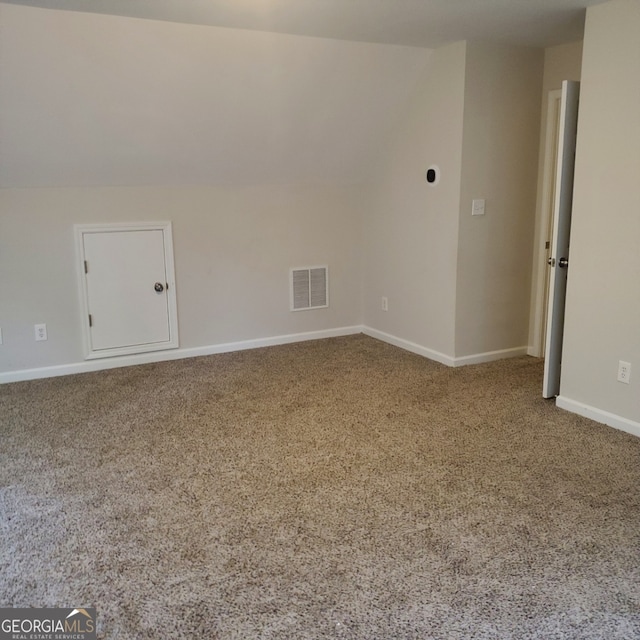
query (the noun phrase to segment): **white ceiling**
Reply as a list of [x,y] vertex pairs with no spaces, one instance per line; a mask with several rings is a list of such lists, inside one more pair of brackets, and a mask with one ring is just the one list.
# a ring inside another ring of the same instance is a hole
[[9,3],[57,9],[91,12],[186,23],[209,25],[348,40],[435,48],[444,44],[461,40],[483,40],[542,47],[580,40],[583,32],[585,8],[597,4],[603,0],[2,0]]

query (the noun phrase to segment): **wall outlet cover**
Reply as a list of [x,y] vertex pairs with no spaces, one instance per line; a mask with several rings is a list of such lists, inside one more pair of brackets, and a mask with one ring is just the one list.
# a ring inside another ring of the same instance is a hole
[[629,384],[630,380],[631,364],[628,362],[623,361],[619,361],[618,373],[617,380],[622,383]]
[[47,341],[47,329],[46,324],[34,324],[35,336],[35,341]]

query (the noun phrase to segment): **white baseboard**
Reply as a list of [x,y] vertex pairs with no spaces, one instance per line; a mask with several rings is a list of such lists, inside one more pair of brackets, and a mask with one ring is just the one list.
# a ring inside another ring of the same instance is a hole
[[357,334],[363,332],[363,327],[359,325],[333,329],[277,336],[265,338],[191,348],[183,348],[132,355],[79,362],[61,365],[5,372],[0,374],[0,384],[82,373],[121,367],[188,358],[292,343]]
[[505,358],[524,355],[528,352],[526,347],[496,351],[455,358],[412,342],[366,326],[357,325],[348,327],[286,335],[190,348],[182,348],[79,362],[53,366],[5,372],[0,374],[0,384],[103,370],[114,368],[202,356],[321,339],[362,333],[445,365],[452,367],[483,363]]
[[451,367],[456,367],[489,362],[502,359],[527,355],[527,348],[526,346],[482,353],[459,357],[453,357],[381,331],[365,326],[362,330],[363,333],[370,336],[433,360]]
[[[417,344],[366,326],[357,325],[348,327],[285,335],[199,347],[178,349],[80,362],[54,366],[13,371],[0,373],[0,384],[67,375],[156,362],[174,360],[306,341],[351,335],[361,333],[451,367],[483,363],[505,358],[527,355],[528,348],[524,347],[495,351],[455,358]],[[571,399],[563,396],[557,396],[556,405],[560,408],[634,435],[640,438],[640,423],[628,419]]]
[[556,399],[556,405],[560,408],[628,433],[640,438],[640,423],[634,421],[568,398],[560,395]]
[[450,356],[406,340],[378,330],[366,326],[361,329],[364,334],[422,356],[448,366],[455,366],[455,359]]
[[504,359],[528,355],[528,348],[524,345],[523,347],[519,347],[476,354],[454,358],[454,367],[462,366],[474,364],[479,364]]

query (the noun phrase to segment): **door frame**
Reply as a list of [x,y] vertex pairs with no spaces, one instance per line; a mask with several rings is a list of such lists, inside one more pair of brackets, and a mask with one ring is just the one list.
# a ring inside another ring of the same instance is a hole
[[[81,315],[80,322],[82,330],[84,351],[86,360],[135,354],[177,348],[179,347],[175,269],[173,252],[172,225],[171,221],[149,222],[89,224],[74,224],[74,229],[76,248],[76,261]],[[94,350],[92,346],[89,319],[88,289],[84,266],[85,258],[83,236],[88,233],[101,233],[131,231],[151,231],[159,229],[163,234],[165,269],[166,273],[168,318],[169,326],[169,341],[160,343],[128,346],[109,349]]]
[[[533,319],[533,344],[529,351],[529,355],[536,357],[544,357],[546,324],[547,319],[548,285],[550,270],[548,263],[550,252],[554,203],[554,183],[556,171],[556,161],[558,146],[560,104],[562,93],[561,89],[550,90],[547,99],[547,112],[544,153],[542,194],[538,232],[538,236],[535,240],[536,253],[535,264],[536,282]],[[548,241],[550,247],[545,247]]]

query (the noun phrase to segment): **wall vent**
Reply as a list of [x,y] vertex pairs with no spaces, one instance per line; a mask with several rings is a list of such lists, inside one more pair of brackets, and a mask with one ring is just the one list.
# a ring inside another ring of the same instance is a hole
[[320,266],[318,267],[308,267],[291,269],[290,296],[291,310],[296,311],[329,307],[328,296],[328,266]]

